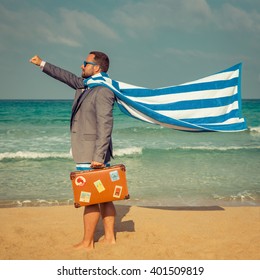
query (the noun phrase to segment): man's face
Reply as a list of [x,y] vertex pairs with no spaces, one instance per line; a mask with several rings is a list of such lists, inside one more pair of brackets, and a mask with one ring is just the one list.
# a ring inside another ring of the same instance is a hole
[[[81,78],[87,78],[95,74],[96,74],[96,70],[98,70],[95,68],[99,66],[91,64],[87,64],[85,67],[84,64],[81,65],[82,72],[81,76],[83,77]],[[94,60],[95,55],[93,54],[89,54],[86,59],[86,62],[95,63]]]

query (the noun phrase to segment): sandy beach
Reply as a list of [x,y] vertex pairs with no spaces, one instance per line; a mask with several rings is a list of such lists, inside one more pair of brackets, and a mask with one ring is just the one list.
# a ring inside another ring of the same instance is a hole
[[[108,245],[96,241],[95,249],[89,252],[72,249],[72,245],[82,240],[82,214],[83,208],[76,209],[72,206],[35,207],[13,208],[0,208],[1,225],[0,236],[0,259],[5,260],[89,260],[163,260],[167,259],[190,260],[260,260],[260,207],[222,207],[218,206],[206,207],[141,207],[116,204],[117,211],[116,226],[116,235],[117,241],[116,245]],[[95,239],[97,241],[103,236],[102,223],[98,223]]]

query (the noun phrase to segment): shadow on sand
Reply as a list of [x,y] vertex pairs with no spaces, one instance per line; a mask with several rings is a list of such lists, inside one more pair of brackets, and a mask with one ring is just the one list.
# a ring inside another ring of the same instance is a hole
[[[135,232],[135,227],[134,222],[133,220],[129,220],[123,221],[123,219],[127,214],[129,211],[131,207],[131,206],[120,205],[116,205],[115,204],[117,213],[115,221],[115,231],[116,233],[123,232]],[[95,240],[99,240],[104,234],[103,223],[102,225],[102,221],[100,218],[95,234]]]
[[181,211],[225,211],[225,209],[219,206],[141,206],[142,208],[157,209],[164,210]]
[[[131,206],[127,205],[116,205],[116,209],[117,213],[115,223],[115,231],[116,233],[123,232],[135,232],[135,225],[133,220],[123,220],[124,218],[130,210]],[[225,211],[225,209],[221,207],[216,205],[217,206],[136,206],[142,208],[156,209],[172,211]],[[102,221],[100,218],[95,234],[95,240],[99,240],[104,234],[103,223],[102,225]]]

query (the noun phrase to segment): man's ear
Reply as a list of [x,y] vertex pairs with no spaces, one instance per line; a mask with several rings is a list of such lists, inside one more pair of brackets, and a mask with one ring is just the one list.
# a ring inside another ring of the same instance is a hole
[[101,67],[98,65],[94,65],[95,73],[103,72],[101,70]]

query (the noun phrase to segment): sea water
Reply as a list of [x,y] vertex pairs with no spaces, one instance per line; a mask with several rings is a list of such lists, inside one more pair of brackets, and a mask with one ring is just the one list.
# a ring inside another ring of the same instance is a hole
[[[124,115],[115,104],[113,134],[114,158],[112,164],[122,163],[126,165],[129,191],[131,199],[119,203],[131,205],[156,206],[197,206],[220,205],[248,205],[253,206],[260,205],[260,100],[243,100],[243,115],[246,119],[248,126],[248,131],[232,133],[206,132],[199,133],[178,131],[143,122]],[[70,154],[70,136],[69,125],[72,100],[0,100],[0,207],[33,206],[73,204],[73,196],[70,178],[70,172],[75,170],[75,165]]]

